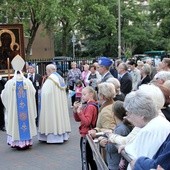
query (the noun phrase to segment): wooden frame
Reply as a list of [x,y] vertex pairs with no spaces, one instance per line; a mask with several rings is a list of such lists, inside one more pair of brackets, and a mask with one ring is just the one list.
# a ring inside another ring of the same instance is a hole
[[10,62],[11,64],[12,59],[18,54],[25,60],[24,37],[23,29],[23,25],[21,24],[0,24],[0,74],[9,74],[9,71],[12,72],[12,68]]

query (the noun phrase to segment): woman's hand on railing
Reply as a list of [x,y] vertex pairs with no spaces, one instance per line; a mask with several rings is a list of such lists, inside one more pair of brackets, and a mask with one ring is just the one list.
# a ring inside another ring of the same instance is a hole
[[96,130],[94,129],[92,129],[88,131],[88,134],[93,138],[97,137],[96,136]]

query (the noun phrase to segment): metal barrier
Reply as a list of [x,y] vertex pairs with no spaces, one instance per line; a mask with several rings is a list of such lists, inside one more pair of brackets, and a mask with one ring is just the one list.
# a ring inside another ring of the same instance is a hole
[[[96,162],[97,166],[99,170],[109,170],[101,155],[99,150],[100,150],[98,146],[97,148],[97,144],[93,141],[92,137],[88,134],[86,136],[89,143],[92,151],[93,153],[94,158]],[[132,160],[124,150],[122,150],[121,153],[122,156],[129,162],[133,161]],[[115,145],[117,148],[118,150],[118,145]]]
[[96,161],[97,166],[99,170],[109,170],[102,157],[99,151],[99,147],[98,149],[92,138],[88,133],[86,136],[89,143],[92,151],[93,153],[94,160]]
[[[126,150],[122,150],[121,153],[122,156],[130,163],[132,160],[125,151]],[[118,146],[116,144],[115,146],[118,148]]]

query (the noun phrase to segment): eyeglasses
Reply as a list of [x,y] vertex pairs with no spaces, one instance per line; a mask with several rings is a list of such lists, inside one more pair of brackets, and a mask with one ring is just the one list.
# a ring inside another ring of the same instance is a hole
[[125,118],[126,117],[129,118],[134,116],[136,114],[131,113],[127,111],[126,114]]
[[161,78],[156,77],[156,80],[159,80]]

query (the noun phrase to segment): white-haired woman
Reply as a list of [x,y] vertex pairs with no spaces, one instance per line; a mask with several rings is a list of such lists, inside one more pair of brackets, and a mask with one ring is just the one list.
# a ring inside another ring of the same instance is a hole
[[[165,101],[164,95],[163,94],[159,87],[156,86],[152,84],[153,85],[144,84],[139,87],[139,90],[143,93],[144,93],[152,98],[153,101],[156,106],[156,110],[157,110],[159,115],[163,117],[164,117],[163,113],[161,111],[162,107],[163,108]],[[109,139],[112,143],[116,143],[120,145],[125,145],[132,142],[135,138],[140,129],[140,127],[134,127],[134,128],[128,136],[124,137],[119,135],[113,134],[109,135]]]
[[115,125],[115,121],[113,117],[112,108],[112,107],[114,103],[113,96],[115,96],[115,88],[113,84],[111,83],[103,82],[98,85],[98,94],[99,102],[101,106],[99,110],[98,118],[97,120],[96,127],[93,129],[89,131],[89,135],[90,133],[92,137],[96,137],[96,132],[107,131],[105,130],[110,130],[114,129]]
[[155,80],[153,81],[159,84],[163,84],[165,81],[170,80],[170,72],[168,71],[161,71],[159,72],[155,75],[153,80]]
[[124,101],[125,96],[120,90],[120,85],[121,87],[119,80],[113,77],[114,78],[109,78],[106,82],[112,83],[115,87],[116,94],[114,98],[114,101],[121,100],[119,101]]
[[[141,156],[146,156],[150,158],[154,157],[153,156],[161,145],[164,142],[168,135],[170,131],[170,123],[162,116],[160,116],[157,108],[156,105],[153,100],[148,94],[143,92],[142,90],[139,90],[135,92],[132,92],[126,96],[124,103],[124,106],[127,111],[127,114],[126,119],[130,122],[135,126],[141,128],[141,129],[134,139],[131,143],[126,145],[125,148],[126,153],[128,153],[131,158],[135,160]],[[133,167],[133,160],[131,164]],[[130,169],[130,166],[127,168]]]
[[153,84],[144,84],[140,86],[139,89],[140,91],[151,97],[153,101],[156,106],[156,108],[158,112],[159,115],[163,116],[162,112],[161,111],[161,110],[163,107],[165,103],[165,99],[164,95],[158,86],[157,86]]

